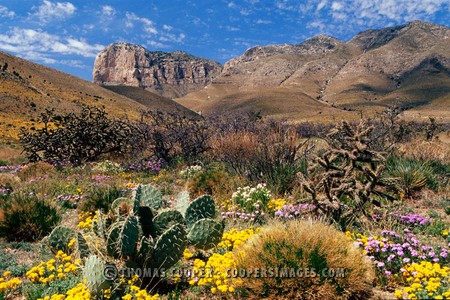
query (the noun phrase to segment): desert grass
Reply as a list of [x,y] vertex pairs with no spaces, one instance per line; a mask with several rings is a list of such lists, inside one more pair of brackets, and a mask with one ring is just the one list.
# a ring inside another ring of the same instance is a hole
[[[288,278],[273,277],[255,278],[251,276],[243,278],[243,286],[247,287],[251,298],[290,299],[365,299],[370,295],[371,283],[374,278],[374,272],[370,263],[345,235],[329,225],[310,220],[292,221],[286,223],[274,222],[266,227],[235,252],[238,268],[250,270],[276,268],[282,268],[287,267],[304,271],[314,269],[318,276],[308,276]],[[327,269],[345,269],[345,277],[327,277],[323,275]]]

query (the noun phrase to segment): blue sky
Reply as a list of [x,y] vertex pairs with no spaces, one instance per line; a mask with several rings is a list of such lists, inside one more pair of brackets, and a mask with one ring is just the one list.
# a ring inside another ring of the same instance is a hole
[[229,0],[173,0],[150,1],[146,0],[102,0],[92,1],[73,0],[69,1],[47,0],[0,0],[0,50],[37,62],[91,81],[92,67],[96,54],[109,44],[115,42],[128,42],[142,45],[151,51],[157,50],[168,51],[182,50],[194,55],[215,60],[223,63],[232,58],[240,55],[251,46],[289,43],[295,44],[320,33],[327,34],[346,41],[360,31],[402,24],[417,19],[450,26],[450,0],[276,0],[272,1],[256,0],[233,1]]

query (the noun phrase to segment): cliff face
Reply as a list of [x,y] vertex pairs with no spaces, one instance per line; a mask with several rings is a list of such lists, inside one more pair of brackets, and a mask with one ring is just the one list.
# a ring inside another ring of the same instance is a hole
[[170,53],[162,52],[151,52],[141,46],[124,43],[116,43],[110,45],[97,55],[94,65],[93,76],[94,84],[110,86],[121,85],[139,87],[148,90],[156,92],[163,96],[171,98],[179,97],[202,88],[211,82],[213,78],[220,74],[222,67],[220,64],[214,61],[195,57],[184,52],[178,51]]

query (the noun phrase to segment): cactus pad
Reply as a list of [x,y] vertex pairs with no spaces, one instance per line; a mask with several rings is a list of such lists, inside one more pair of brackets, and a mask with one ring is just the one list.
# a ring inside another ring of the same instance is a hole
[[77,237],[78,249],[80,253],[80,257],[83,258],[87,257],[90,253],[88,245],[86,241],[81,233],[77,233]]
[[69,242],[73,239],[76,238],[76,234],[74,230],[68,227],[62,226],[58,226],[53,229],[48,238],[48,243],[53,253],[57,253],[60,250],[64,252],[65,253],[70,253],[71,251],[68,246]]
[[215,214],[215,205],[214,201],[211,196],[207,195],[203,195],[196,199],[190,204],[186,210],[185,216],[187,225],[190,227],[200,219],[209,218],[214,218]]
[[158,236],[162,234],[162,233],[173,225],[179,223],[179,224],[183,224],[184,223],[184,219],[180,212],[176,210],[172,210],[168,209],[170,210],[163,210],[159,212],[157,216],[153,219],[153,224],[155,228],[155,232],[156,236]]
[[222,237],[223,231],[223,225],[219,223],[212,219],[201,219],[194,224],[191,228],[187,237],[190,243],[196,247],[202,249],[206,250],[214,247],[218,243],[219,243]]
[[100,295],[103,291],[103,289],[107,289],[111,284],[105,279],[104,274],[105,263],[99,258],[95,255],[90,255],[86,260],[85,265],[83,271],[83,276],[86,280],[85,284],[89,291],[94,295]]
[[134,254],[139,237],[139,224],[138,219],[135,215],[131,215],[126,218],[121,231],[119,235],[119,245],[122,255],[127,256],[131,256]]
[[163,268],[167,269],[174,265],[182,256],[187,244],[186,239],[186,232],[184,228],[181,224],[175,224],[163,233],[157,240],[155,244],[152,262],[153,267],[158,268]]
[[113,258],[117,258],[121,255],[119,255],[118,244],[120,234],[123,226],[123,222],[117,222],[112,225],[108,233],[107,240],[107,251],[108,255],[115,257]]
[[163,204],[163,200],[161,192],[152,186],[150,185],[139,185],[133,193],[132,200],[133,198],[133,209],[136,214],[139,210],[139,206],[147,206],[157,210],[161,208]]
[[189,204],[189,192],[185,191],[181,192],[177,195],[177,201],[176,208],[184,217]]

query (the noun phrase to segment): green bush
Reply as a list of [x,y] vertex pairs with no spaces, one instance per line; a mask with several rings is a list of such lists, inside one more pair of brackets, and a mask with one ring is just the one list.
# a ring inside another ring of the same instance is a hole
[[113,185],[101,185],[94,187],[89,193],[88,191],[88,196],[83,199],[79,207],[81,211],[87,211],[94,212],[100,209],[106,213],[112,202],[116,199],[122,196],[122,189],[117,186]]
[[17,193],[12,195],[11,199],[0,207],[0,236],[4,237],[9,241],[35,241],[40,239],[45,236],[58,224],[61,219],[61,215],[56,207],[45,200],[38,197],[34,194]]

